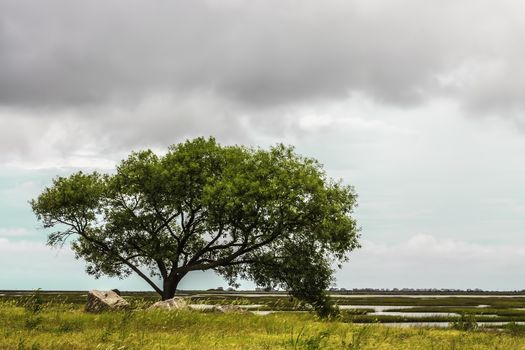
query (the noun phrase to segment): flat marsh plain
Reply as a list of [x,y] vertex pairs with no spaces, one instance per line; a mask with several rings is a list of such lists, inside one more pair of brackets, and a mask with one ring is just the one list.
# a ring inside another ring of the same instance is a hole
[[[409,296],[369,295],[334,295],[334,299],[341,308],[341,316],[331,320],[320,320],[304,306],[283,294],[194,292],[185,293],[192,304],[235,304],[250,310],[244,313],[216,313],[186,310],[166,312],[144,310],[159,298],[154,293],[122,293],[133,306],[132,311],[89,314],[83,311],[87,292],[0,292],[0,349],[237,349],[435,349],[499,349],[504,350],[525,349],[525,326],[520,324],[525,318],[525,296],[471,295],[440,296],[434,295]],[[455,327],[437,328],[431,326],[444,324]],[[417,327],[400,327],[418,323]]]

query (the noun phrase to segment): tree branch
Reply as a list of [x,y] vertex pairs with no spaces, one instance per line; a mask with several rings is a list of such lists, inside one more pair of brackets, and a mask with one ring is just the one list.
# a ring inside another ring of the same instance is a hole
[[119,254],[115,252],[109,247],[104,243],[91,237],[87,234],[83,232],[78,232],[76,233],[90,242],[93,243],[101,248],[109,254],[113,256],[130,268],[149,284],[158,294],[162,295],[162,290],[150,279],[139,269],[136,266],[129,262],[129,260],[123,257]]
[[214,261],[207,263],[197,262],[192,265],[188,265],[184,266],[177,269],[177,273],[182,272],[186,272],[200,270],[205,270],[221,266],[228,266],[228,264],[232,263],[236,258],[268,244],[277,238],[281,234],[279,233],[275,233],[267,239],[251,246],[244,248],[240,249],[234,253],[227,257]]

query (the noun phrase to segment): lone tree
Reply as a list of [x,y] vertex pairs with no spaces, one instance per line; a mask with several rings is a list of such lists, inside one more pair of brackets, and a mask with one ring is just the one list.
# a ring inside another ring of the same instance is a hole
[[180,281],[191,271],[212,270],[223,276],[234,286],[239,278],[252,280],[259,286],[284,288],[292,295],[314,306],[321,315],[331,311],[326,292],[333,279],[333,265],[347,260],[347,253],[358,247],[358,229],[351,215],[356,204],[356,197],[353,188],[328,179],[317,160],[297,155],[292,148],[279,145],[266,150],[234,146],[221,146],[212,138],[197,138],[170,147],[166,155],[160,156],[148,150],[133,153],[118,165],[114,174],[85,173],[79,172],[67,177],[56,177],[51,187],[45,189],[37,199],[31,201],[32,209],[45,228],[55,227],[56,231],[48,235],[48,246],[61,246],[69,239],[77,258],[82,258],[87,262],[86,273],[99,277],[103,275],[122,277],[135,273],[143,279],[165,300],[173,297]]

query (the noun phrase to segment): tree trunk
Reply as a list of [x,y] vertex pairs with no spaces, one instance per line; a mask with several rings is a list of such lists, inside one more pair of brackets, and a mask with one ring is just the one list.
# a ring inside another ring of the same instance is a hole
[[174,277],[169,278],[171,277],[166,278],[163,282],[163,292],[161,296],[163,301],[164,300],[170,299],[174,297],[176,293],[176,289],[182,277],[178,276],[172,276]]

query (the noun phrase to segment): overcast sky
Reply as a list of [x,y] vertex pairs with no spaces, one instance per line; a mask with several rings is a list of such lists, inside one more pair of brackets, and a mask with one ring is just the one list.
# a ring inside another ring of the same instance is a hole
[[[54,176],[69,174],[80,169],[108,171],[132,150],[151,148],[162,153],[168,145],[196,136],[214,136],[224,144],[243,144],[267,147],[278,142],[294,145],[299,153],[319,159],[330,176],[355,186],[360,198],[356,216],[362,229],[363,248],[350,255],[350,260],[337,275],[338,287],[525,289],[525,45],[524,5],[522,1],[456,0],[353,0],[337,1],[291,0],[83,1],[61,0],[0,0],[0,289],[79,289],[117,287],[124,289],[148,289],[140,280],[94,280],[83,272],[84,265],[66,248],[58,251],[45,246],[46,232],[39,228],[27,202],[38,195]],[[182,288],[209,288],[226,284],[210,275],[193,274],[183,282]]]

